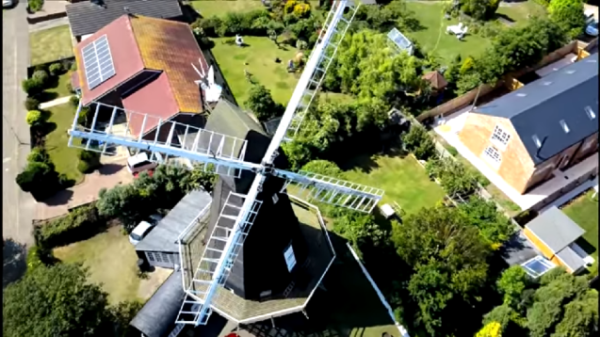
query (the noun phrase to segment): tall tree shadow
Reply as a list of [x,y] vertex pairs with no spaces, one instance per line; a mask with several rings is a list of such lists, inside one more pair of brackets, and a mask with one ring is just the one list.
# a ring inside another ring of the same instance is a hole
[[27,266],[26,262],[27,252],[26,246],[13,240],[11,237],[7,239],[3,239],[3,289],[11,283],[20,279],[25,273]]

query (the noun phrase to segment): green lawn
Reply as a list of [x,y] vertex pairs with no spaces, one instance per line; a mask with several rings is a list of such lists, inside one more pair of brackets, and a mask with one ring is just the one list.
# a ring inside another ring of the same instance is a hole
[[[599,215],[598,199],[592,199],[593,192],[595,191],[592,190],[578,197],[562,209],[566,215],[567,215],[586,231],[583,237],[593,248],[595,250],[592,255],[596,259],[598,259],[598,237]],[[585,249],[584,245],[580,245]]]
[[70,71],[57,77],[55,81],[53,81],[48,89],[45,90],[45,94],[42,96],[45,98],[44,101],[48,101],[59,98],[64,97],[70,96],[73,94],[68,90],[67,85],[70,81],[71,72]]
[[542,6],[530,0],[525,2],[509,3],[501,2],[500,6],[496,12],[500,16],[502,16],[518,24],[527,21],[527,16],[530,14],[535,16],[537,15],[541,16],[546,15],[546,9]]
[[45,146],[58,172],[67,175],[68,178],[74,180],[76,184],[81,182],[83,178],[83,174],[77,170],[78,156],[77,156],[79,149],[68,147],[68,141],[69,137],[67,131],[72,125],[76,110],[71,104],[67,103],[49,108],[50,116],[48,122],[53,129],[46,137]]
[[[286,69],[287,61],[295,56],[298,51],[294,48],[284,45],[280,50],[268,37],[260,37],[244,36],[244,42],[249,46],[241,47],[224,43],[228,38],[213,38],[215,45],[212,52],[238,104],[243,107],[248,96],[248,92],[251,85],[245,77],[244,68],[248,71],[256,81],[269,89],[275,101],[287,105],[300,74],[289,74]],[[275,63],[276,58],[280,59],[281,63]]]
[[416,18],[424,28],[419,31],[406,33],[410,40],[417,42],[425,51],[433,51],[445,61],[450,61],[455,55],[460,54],[464,57],[469,56],[476,56],[483,52],[489,44],[489,38],[484,38],[480,36],[468,34],[464,37],[463,41],[459,41],[454,35],[450,35],[445,32],[447,25],[456,25],[459,19],[454,19],[448,20],[444,19],[444,13],[447,3],[441,2],[406,2],[407,8],[413,11]]
[[376,156],[369,157],[365,156],[359,156],[339,166],[345,170],[345,180],[382,189],[386,192],[380,204],[396,201],[408,214],[414,213],[424,207],[428,207],[443,199],[445,194],[441,187],[429,179],[423,167],[411,156],[402,157],[398,156]]
[[73,56],[73,48],[70,29],[68,25],[65,25],[30,33],[30,45],[31,65],[41,64]]
[[53,254],[64,263],[80,263],[89,268],[89,280],[102,286],[103,290],[109,294],[109,303],[115,304],[121,301],[144,301],[148,299],[166,278],[171,273],[166,270],[158,270],[149,274],[147,279],[138,278],[137,256],[134,247],[128,240],[128,236],[124,234],[119,226],[109,228],[106,232],[96,235],[90,239],[54,249]]
[[263,8],[261,1],[257,0],[197,0],[195,1],[189,1],[190,5],[203,17],[207,17],[215,15],[220,16],[224,15],[228,12],[243,12]]

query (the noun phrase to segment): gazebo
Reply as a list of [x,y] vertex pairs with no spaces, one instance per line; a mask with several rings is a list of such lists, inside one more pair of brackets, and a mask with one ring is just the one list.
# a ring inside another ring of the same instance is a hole
[[429,82],[431,88],[434,94],[437,94],[441,92],[445,89],[448,84],[446,80],[440,72],[436,70],[437,71],[432,71],[427,73],[422,76],[422,79],[428,82]]

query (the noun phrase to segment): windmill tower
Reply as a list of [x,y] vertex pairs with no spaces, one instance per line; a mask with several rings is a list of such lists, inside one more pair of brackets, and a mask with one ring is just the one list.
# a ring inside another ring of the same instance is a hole
[[[268,292],[285,294],[294,277],[294,268],[307,260],[309,243],[301,238],[295,217],[285,194],[290,183],[296,190],[310,192],[310,197],[318,201],[369,213],[383,196],[382,190],[308,172],[292,172],[287,170],[287,161],[280,148],[281,142],[291,140],[298,132],[308,108],[317,93],[342,39],[351,23],[359,4],[348,0],[338,0],[333,3],[319,37],[272,139],[250,126],[242,135],[209,128],[210,122],[202,129],[145,114],[112,107],[112,116],[106,129],[98,131],[95,127],[99,109],[103,104],[98,103],[90,128],[77,125],[80,107],[76,114],[70,133],[69,145],[73,146],[73,138],[82,138],[82,146],[88,147],[91,140],[139,149],[149,153],[151,158],[164,163],[171,156],[184,158],[201,163],[221,176],[214,192],[213,204],[210,212],[198,216],[198,231],[203,232],[202,249],[194,254],[195,260],[190,263],[182,260],[184,276],[190,281],[183,284],[187,295],[176,323],[184,324],[205,325],[214,309],[222,313],[217,303],[232,302],[240,298],[254,300]],[[115,116],[121,114],[142,119],[142,127],[148,122],[158,125],[154,141],[111,132]],[[194,66],[201,78],[199,85],[209,88],[215,83],[210,70],[206,73]],[[270,279],[253,277],[249,271],[260,267],[257,260],[261,257],[268,259],[263,270]],[[280,240],[273,244],[266,238],[270,231],[275,231]],[[272,312],[264,318],[273,317]],[[324,275],[317,280],[318,285]]]

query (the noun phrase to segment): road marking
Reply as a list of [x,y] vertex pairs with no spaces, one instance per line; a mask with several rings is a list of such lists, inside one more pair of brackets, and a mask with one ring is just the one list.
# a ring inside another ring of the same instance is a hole
[[12,159],[9,157],[3,159],[3,164],[4,164],[10,161]]

